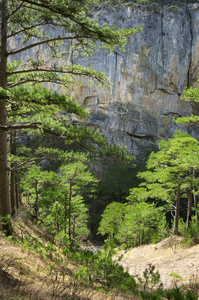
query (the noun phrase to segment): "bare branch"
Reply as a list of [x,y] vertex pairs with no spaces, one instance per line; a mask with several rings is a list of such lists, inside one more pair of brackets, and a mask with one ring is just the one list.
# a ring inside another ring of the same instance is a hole
[[49,25],[44,22],[41,23],[38,23],[33,25],[33,26],[28,27],[15,32],[7,36],[7,38],[10,38],[26,31],[30,30],[39,26]]
[[13,51],[8,52],[7,55],[8,56],[17,54],[23,52],[27,50],[43,44],[46,44],[50,42],[66,40],[71,40],[79,38],[85,39],[90,37],[86,35],[83,36],[79,36],[65,37],[59,37],[46,40],[42,41],[32,44],[20,49]]
[[71,74],[78,75],[82,75],[82,72],[73,71],[69,70],[65,71],[60,69],[61,70],[57,69],[58,70],[51,68],[53,69],[45,69],[37,68],[35,69],[22,70],[11,72],[7,72],[7,76],[12,76],[12,75],[28,73],[35,72],[45,72],[56,73]]
[[56,80],[52,80],[48,79],[49,80],[43,80],[45,79],[40,80],[28,79],[30,80],[25,80],[17,83],[8,85],[8,88],[12,88],[18,86],[29,82],[44,83],[51,83],[62,84],[64,83],[60,80],[61,81]]
[[22,167],[28,163],[37,161],[42,160],[46,157],[41,157],[39,158],[35,158],[27,160],[21,163],[16,165],[12,168],[9,169],[9,171],[16,171],[21,167]]

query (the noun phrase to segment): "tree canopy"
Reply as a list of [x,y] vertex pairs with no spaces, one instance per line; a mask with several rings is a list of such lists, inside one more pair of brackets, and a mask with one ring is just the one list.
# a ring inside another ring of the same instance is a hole
[[143,180],[139,188],[130,189],[130,196],[127,198],[132,201],[141,201],[150,198],[164,201],[167,208],[175,212],[174,217],[174,226],[173,230],[174,234],[178,234],[178,222],[179,216],[180,198],[185,197],[188,199],[187,212],[187,226],[188,228],[191,215],[192,198],[198,187],[198,178],[195,177],[194,172],[199,170],[199,164],[198,160],[199,150],[198,141],[185,132],[176,131],[174,138],[172,138],[167,141],[160,141],[159,146],[159,151],[151,153],[147,162],[147,171],[138,173],[138,177]]
[[[95,82],[110,86],[107,76],[102,73],[91,68],[87,68],[67,62],[65,54],[69,49],[68,42],[74,54],[88,56],[96,49],[96,41],[100,42],[98,46],[111,51],[116,47],[124,48],[127,37],[140,31],[140,28],[120,29],[116,30],[116,26],[111,27],[107,24],[99,25],[97,19],[89,17],[88,13],[91,6],[98,3],[96,0],[79,0],[73,1],[61,0],[2,0],[0,5],[1,11],[1,37],[0,60],[0,138],[1,142],[0,155],[0,215],[4,217],[10,214],[9,188],[8,177],[7,144],[7,132],[18,130],[37,129],[63,136],[71,141],[74,139],[78,142],[88,136],[95,138],[91,130],[77,126],[73,127],[65,116],[61,112],[75,113],[81,118],[88,116],[85,110],[81,108],[69,97],[68,88],[71,84],[77,84],[82,78],[89,77]],[[55,85],[58,92],[53,92],[44,88],[46,83]],[[5,227],[7,234],[11,234],[11,228],[8,223]],[[45,56],[41,58],[38,54],[38,50],[45,52]],[[26,55],[31,50],[31,59],[27,61]],[[23,60],[18,59],[23,55]]]
[[[199,101],[199,88],[197,85],[196,87],[192,87],[188,88],[185,89],[182,96],[181,95],[181,99],[186,101],[194,103],[198,103]],[[176,123],[186,125],[198,125],[199,123],[199,116],[192,114],[191,116],[181,117],[173,120],[176,122]]]

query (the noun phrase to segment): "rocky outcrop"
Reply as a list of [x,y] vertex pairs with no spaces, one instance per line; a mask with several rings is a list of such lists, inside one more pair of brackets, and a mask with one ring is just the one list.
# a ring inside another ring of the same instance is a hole
[[193,111],[197,114],[197,108],[179,98],[186,86],[196,85],[199,77],[199,11],[194,3],[178,8],[159,7],[157,13],[146,9],[142,10],[130,5],[123,5],[99,10],[96,14],[101,23],[105,22],[111,25],[117,24],[118,28],[124,27],[128,28],[136,26],[140,27],[144,25],[143,31],[129,38],[124,53],[117,48],[111,56],[101,50],[97,52],[88,60],[74,59],[74,62],[89,66],[107,73],[113,84],[112,90],[105,89],[101,90],[87,82],[82,86],[73,88],[72,95],[76,97],[80,103],[88,108],[91,114],[89,122],[102,128],[109,142],[127,146],[131,153],[138,157],[145,158],[143,154],[156,148],[159,140],[171,137],[176,129],[186,130],[198,137],[197,128],[180,126],[173,122],[174,117],[190,115]]
[[[85,65],[107,73],[113,84],[113,88],[101,90],[87,81],[79,87],[75,86],[71,88],[71,95],[75,97],[79,103],[87,107],[90,112],[90,117],[87,122],[101,128],[110,143],[116,143],[122,146],[126,145],[132,154],[142,159],[146,158],[147,153],[157,148],[158,141],[172,136],[176,129],[188,130],[194,137],[199,137],[198,127],[183,127],[172,121],[174,117],[190,115],[193,111],[199,114],[199,107],[179,99],[186,86],[196,85],[199,77],[199,11],[196,4],[186,4],[179,8],[171,7],[158,7],[156,13],[146,8],[142,9],[130,3],[114,7],[99,8],[95,15],[101,23],[106,23],[111,26],[116,24],[118,28],[140,27],[144,24],[144,29],[139,33],[130,37],[123,53],[120,49],[116,49],[111,56],[106,52],[100,50],[87,60],[78,57],[74,57],[69,44],[67,45],[68,55],[64,63]],[[41,47],[29,50],[23,57],[24,61],[34,58],[45,59],[47,52]],[[20,40],[12,38],[9,47],[14,48],[16,43],[20,44]],[[16,55],[16,59],[21,59],[20,55]],[[55,84],[50,88],[55,89]]]

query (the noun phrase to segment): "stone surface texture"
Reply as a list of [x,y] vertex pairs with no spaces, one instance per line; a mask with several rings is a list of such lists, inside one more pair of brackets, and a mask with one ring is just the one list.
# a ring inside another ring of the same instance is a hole
[[[87,60],[80,57],[73,57],[73,53],[68,44],[68,55],[63,63],[76,64],[81,64],[107,73],[113,84],[112,89],[105,88],[104,90],[99,89],[87,80],[80,86],[73,86],[70,91],[79,103],[87,107],[90,112],[90,117],[86,122],[101,127],[109,143],[116,143],[122,146],[126,145],[130,152],[139,159],[139,154],[142,160],[146,153],[156,149],[160,139],[166,139],[173,136],[176,129],[182,129],[192,133],[194,137],[199,137],[199,131],[197,127],[186,127],[178,125],[172,121],[174,117],[184,116],[199,112],[197,106],[180,99],[181,94],[186,86],[195,86],[199,77],[199,11],[196,4],[188,4],[178,8],[158,7],[155,13],[146,8],[142,9],[129,4],[123,4],[116,7],[99,8],[94,16],[99,19],[100,24],[106,23],[112,26],[116,24],[117,28],[128,28],[145,26],[141,32],[129,38],[124,52],[116,48],[111,56],[102,50],[97,51]],[[36,57],[44,60],[46,55],[45,49],[42,45],[39,49],[29,50],[23,58],[25,60]],[[20,44],[20,40],[11,40],[10,47],[14,48],[16,43]],[[17,55],[16,59],[21,58]]]
[[99,10],[96,16],[103,23],[112,25],[116,24],[117,28],[140,26],[144,25],[144,29],[139,33],[130,37],[125,48],[125,53],[117,48],[111,56],[101,50],[97,52],[88,60],[75,59],[76,62],[107,73],[113,84],[112,90],[100,90],[86,81],[84,86],[74,88],[72,94],[80,103],[88,108],[91,114],[89,122],[102,128],[109,142],[124,145],[138,158],[144,159],[143,153],[156,149],[160,139],[166,139],[173,136],[175,130],[180,129],[192,133],[194,137],[199,137],[197,127],[188,127],[177,125],[172,118],[197,113],[197,107],[179,98],[185,87],[196,86],[199,75],[199,11],[193,3],[179,8],[159,7],[156,12],[124,5]]

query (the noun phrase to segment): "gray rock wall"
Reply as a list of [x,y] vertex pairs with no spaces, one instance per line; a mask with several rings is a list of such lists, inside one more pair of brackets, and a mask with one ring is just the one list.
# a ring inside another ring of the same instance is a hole
[[100,90],[86,82],[84,86],[73,88],[72,94],[77,98],[79,102],[90,110],[91,116],[88,121],[102,128],[109,142],[127,146],[131,153],[142,158],[144,153],[157,148],[158,141],[172,136],[176,129],[186,130],[198,137],[197,128],[179,126],[172,121],[173,117],[189,115],[197,110],[191,104],[179,99],[186,86],[196,85],[199,77],[199,10],[195,9],[196,5],[190,4],[179,9],[163,7],[155,13],[146,10],[142,11],[131,7],[123,6],[99,10],[97,16],[101,23],[105,22],[111,25],[117,24],[118,28],[124,27],[128,28],[136,26],[140,27],[144,25],[143,31],[129,38],[125,52],[116,49],[112,56],[102,51],[95,53],[88,61],[84,61],[79,58],[74,61],[108,73],[110,79],[114,84],[112,90]]
[[[159,7],[156,14],[146,9],[142,10],[132,6],[122,5],[118,7],[104,8],[99,9],[95,16],[99,19],[100,23],[106,23],[112,25],[116,24],[118,28],[126,27],[127,28],[144,26],[143,31],[130,37],[124,52],[118,49],[111,56],[102,50],[96,52],[89,60],[84,60],[80,57],[74,57],[68,43],[68,55],[63,63],[79,63],[107,73],[113,84],[113,88],[101,90],[87,81],[81,87],[73,86],[70,91],[80,104],[85,105],[89,110],[91,114],[87,122],[102,128],[109,142],[127,146],[131,153],[141,159],[145,158],[145,153],[157,148],[158,141],[172,136],[176,129],[186,130],[199,138],[197,127],[185,127],[177,125],[172,121],[173,117],[190,115],[193,111],[199,113],[199,108],[179,99],[185,86],[196,85],[199,77],[199,11],[196,4],[189,4],[178,9],[165,7]],[[22,59],[27,62],[30,58],[37,58],[44,59],[48,56],[45,47],[41,46],[37,49],[30,49]],[[9,42],[12,49],[22,41],[13,39]],[[22,58],[17,54],[16,59]],[[51,86],[53,90],[57,86]]]

